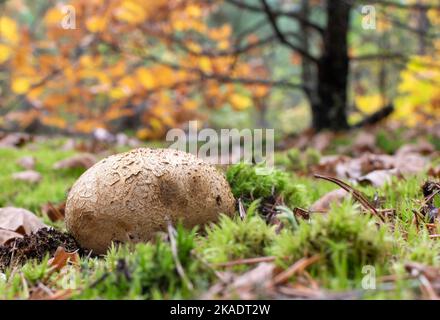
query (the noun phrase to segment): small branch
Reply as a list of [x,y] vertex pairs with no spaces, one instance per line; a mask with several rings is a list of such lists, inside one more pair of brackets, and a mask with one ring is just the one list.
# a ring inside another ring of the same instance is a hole
[[293,50],[298,52],[299,53],[304,57],[309,60],[316,63],[318,62],[316,58],[314,57],[308,52],[302,48],[298,46],[297,46],[289,41],[287,39],[283,33],[280,29],[277,22],[277,18],[272,11],[272,10],[266,0],[261,0],[264,10],[269,21],[275,34],[278,38],[281,43]]
[[194,290],[194,286],[186,275],[183,266],[182,266],[178,257],[178,251],[175,236],[176,231],[175,230],[170,223],[169,225],[168,223],[168,232],[173,258],[176,265],[176,269],[179,275],[189,290]]
[[[267,37],[255,42],[249,43],[244,46],[238,46],[230,50],[205,49],[199,52],[197,52],[186,46],[185,41],[178,39],[174,37],[168,37],[171,41],[178,45],[178,47],[182,49],[186,52],[192,55],[197,56],[215,57],[234,56],[246,53],[252,50],[257,48],[271,43],[278,40],[278,37],[275,35],[271,35]],[[285,35],[288,36],[298,36],[298,34],[291,32]]]
[[286,87],[294,89],[299,89],[304,90],[305,86],[302,84],[298,84],[285,80],[273,80],[253,78],[235,77],[230,76],[225,74],[207,73],[197,68],[184,67],[178,64],[173,63],[164,61],[155,56],[149,55],[142,58],[170,68],[176,70],[183,70],[194,73],[198,74],[202,80],[205,79],[209,79],[216,80],[223,83],[238,83],[248,85],[260,85],[282,87]]
[[[324,29],[320,26],[303,17],[301,14],[293,11],[289,11],[273,10],[273,15],[276,17],[286,17],[294,19],[315,30],[323,36]],[[249,11],[262,14],[265,13],[264,8],[247,3],[245,1],[235,0],[226,0],[226,2],[239,8]]]
[[383,221],[381,222],[385,222],[385,220],[382,215],[380,215],[376,209],[363,194],[346,183],[339,179],[332,177],[315,174],[314,177],[332,182],[336,184],[348,192],[351,193],[356,200],[361,203],[362,206],[369,211],[374,215],[378,217]]
[[394,112],[394,105],[390,104],[368,116],[353,126],[351,127],[354,128],[360,128],[367,125],[371,125],[376,123],[384,119]]
[[275,261],[276,257],[272,256],[268,256],[266,257],[260,257],[244,259],[235,260],[222,263],[220,263],[212,264],[213,267],[230,267],[238,265],[246,265],[257,264],[263,262],[271,262]]
[[385,7],[389,7],[406,10],[417,10],[426,11],[432,9],[436,10],[440,10],[440,6],[438,5],[423,4],[419,3],[409,4],[404,4],[404,3],[387,0],[369,0],[365,1],[362,1],[362,4],[377,4]]
[[315,263],[321,259],[321,256],[318,254],[311,257],[304,257],[297,261],[287,269],[279,274],[275,277],[274,276],[273,283],[275,285],[279,285],[284,283],[288,281],[294,274],[302,272],[304,270],[311,265]]
[[387,60],[396,59],[407,60],[406,56],[400,53],[379,53],[377,54],[367,54],[359,56],[350,57],[351,62],[352,61],[360,61],[379,60]]

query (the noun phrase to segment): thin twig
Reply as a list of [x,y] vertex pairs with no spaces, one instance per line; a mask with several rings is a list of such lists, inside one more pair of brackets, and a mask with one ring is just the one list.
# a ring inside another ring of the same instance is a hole
[[318,254],[311,257],[304,257],[299,260],[287,269],[276,276],[274,277],[273,281],[273,285],[278,285],[282,284],[286,282],[295,274],[302,271],[322,258],[319,254]]
[[194,286],[186,275],[183,266],[182,266],[178,257],[178,253],[177,246],[175,239],[175,235],[176,231],[175,230],[171,224],[168,224],[168,231],[170,243],[171,248],[173,257],[176,265],[176,269],[179,275],[189,290],[194,290]]
[[235,260],[222,263],[220,263],[212,264],[213,267],[230,267],[238,265],[248,265],[255,264],[263,262],[270,262],[275,261],[276,257],[274,256],[266,256],[264,257],[259,257],[243,259]]
[[369,211],[374,215],[379,217],[380,218],[382,222],[386,222],[384,218],[369,201],[362,193],[352,187],[341,180],[333,177],[325,176],[317,174],[315,174],[314,177],[332,182],[336,184],[348,192],[350,192],[357,201],[360,202],[362,206]]

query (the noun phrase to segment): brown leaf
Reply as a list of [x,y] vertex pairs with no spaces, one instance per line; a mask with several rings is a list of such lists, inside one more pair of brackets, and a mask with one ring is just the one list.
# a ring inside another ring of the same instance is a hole
[[4,245],[8,243],[12,240],[17,238],[21,238],[24,237],[20,234],[13,231],[8,230],[4,229],[0,229],[0,245]]
[[38,183],[41,181],[42,177],[40,173],[36,171],[32,170],[26,170],[28,171],[24,171],[16,173],[15,172],[12,176],[12,179],[17,181],[21,181],[28,182],[34,184]]
[[358,178],[357,181],[361,183],[362,184],[368,184],[372,185],[376,187],[380,187],[386,183],[391,181],[391,177],[396,174],[395,168],[390,170],[376,170]]
[[54,169],[59,169],[80,168],[87,169],[94,165],[97,161],[97,158],[93,155],[89,153],[80,153],[82,154],[75,155],[69,158],[56,162],[53,166]]
[[71,289],[67,289],[59,290],[54,292],[53,290],[49,288],[45,285],[43,283],[39,282],[35,287],[31,289],[31,294],[30,292],[29,300],[62,300],[69,299],[74,291]]
[[17,164],[23,168],[28,170],[32,170],[35,168],[36,160],[33,156],[26,156],[19,159],[18,158]]
[[15,148],[23,146],[26,143],[32,140],[32,136],[28,134],[24,133],[11,133],[3,137],[0,141],[0,148]]
[[314,173],[318,174],[334,176],[338,174],[337,173],[336,170],[339,164],[342,164],[348,162],[351,158],[341,155],[333,155],[331,156],[323,156],[320,160],[319,164],[312,167],[311,170]]
[[41,288],[41,284],[40,283],[40,287],[35,288],[32,292],[29,297],[29,300],[65,300],[69,299],[72,295],[73,291],[72,289],[65,289],[54,292],[51,290]]
[[352,146],[352,148],[355,154],[356,153],[361,154],[367,152],[375,152],[377,151],[376,142],[376,136],[374,133],[366,131],[361,131],[356,137]]
[[233,293],[238,295],[242,299],[251,299],[255,297],[259,290],[267,291],[266,290],[269,284],[272,279],[275,266],[273,263],[269,263],[263,262],[253,269],[235,278],[229,288]]
[[62,220],[64,220],[65,212],[65,205],[66,205],[65,201],[58,204],[53,204],[49,202],[41,206],[41,211],[48,216],[51,221],[54,222]]
[[[377,176],[381,175],[383,182],[386,182],[385,174],[392,176],[399,176],[405,174],[415,174],[424,170],[427,163],[425,158],[417,154],[403,154],[394,156],[379,154],[366,153],[358,158],[337,162],[334,171],[336,172],[336,176],[341,179],[349,179],[353,181],[359,181],[359,179],[372,182],[377,179],[365,176],[374,171],[382,171],[382,173],[376,173]],[[378,178],[377,180],[378,184],[380,182]]]
[[395,154],[396,156],[400,156],[410,154],[429,155],[435,152],[435,148],[432,144],[425,140],[421,140],[416,144],[407,144],[402,146],[397,150]]
[[67,252],[62,246],[58,247],[54,255],[54,257],[49,260],[48,263],[49,266],[54,268],[55,271],[59,271],[66,266],[69,262],[73,264],[78,264],[80,259],[78,254],[75,250],[75,252]]
[[18,233],[22,235],[28,235],[42,228],[46,228],[48,226],[41,222],[39,218],[35,216],[32,212],[22,208],[8,207],[4,208],[0,208],[0,228]]
[[394,168],[398,170],[399,173],[404,174],[416,174],[424,170],[427,164],[427,160],[423,157],[417,154],[406,154],[404,155],[396,155],[395,157]]
[[330,144],[331,142],[334,137],[334,133],[329,131],[324,131],[322,132],[317,133],[319,134],[314,135],[311,141],[309,141],[312,148],[316,149],[321,152],[325,150]]
[[202,295],[202,299],[210,299],[219,298],[230,299],[234,298],[245,299],[255,299],[260,295],[269,296],[271,289],[269,286],[271,282],[275,268],[274,263],[261,262],[254,268],[240,275],[229,272],[220,273],[221,275],[221,281],[215,284],[206,292]]
[[310,208],[310,211],[315,212],[327,212],[330,208],[331,203],[341,203],[343,199],[347,197],[348,193],[346,190],[342,189],[337,189],[327,193],[324,195],[314,203],[312,205]]
[[435,178],[440,178],[440,165],[439,165],[435,167],[431,167],[428,171],[428,175]]

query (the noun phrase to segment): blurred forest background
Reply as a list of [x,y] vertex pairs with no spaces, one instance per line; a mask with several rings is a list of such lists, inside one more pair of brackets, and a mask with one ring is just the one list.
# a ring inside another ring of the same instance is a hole
[[94,0],[55,1],[49,0],[1,0],[0,8],[0,128],[9,131],[24,131],[36,133],[88,134],[101,127],[113,133],[127,132],[141,139],[162,139],[169,129],[187,125],[189,120],[199,119],[204,126],[215,128],[276,128],[278,138],[310,128],[337,130],[363,126],[386,118],[406,126],[428,125],[437,122],[440,108],[440,27],[440,5],[437,0],[330,1],[320,0]]

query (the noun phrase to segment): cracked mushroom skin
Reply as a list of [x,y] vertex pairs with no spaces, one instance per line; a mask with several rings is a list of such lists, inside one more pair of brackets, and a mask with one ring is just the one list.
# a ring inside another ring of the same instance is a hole
[[99,254],[105,253],[111,243],[144,242],[151,240],[157,231],[165,231],[169,222],[174,223],[181,220],[185,227],[190,228],[216,221],[221,213],[231,216],[235,210],[235,202],[229,186],[223,175],[214,167],[204,162],[191,154],[171,149],[156,149],[140,148],[128,152],[114,155],[102,160],[86,171],[74,184],[67,199],[65,220],[67,229],[76,239],[82,247],[90,249]]

